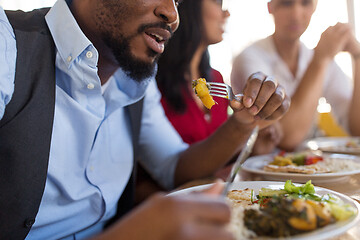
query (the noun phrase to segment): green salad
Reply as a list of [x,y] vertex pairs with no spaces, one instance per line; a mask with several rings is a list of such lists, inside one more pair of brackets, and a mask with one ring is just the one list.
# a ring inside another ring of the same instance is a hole
[[253,204],[259,204],[259,209],[246,209],[244,212],[244,222],[246,227],[256,233],[257,236],[286,237],[318,229],[332,223],[346,220],[356,215],[357,211],[354,207],[345,203],[339,198],[330,194],[320,195],[316,194],[314,186],[310,181],[302,185],[295,185],[288,179],[282,189],[275,190],[268,188],[261,188],[258,194],[250,199]]

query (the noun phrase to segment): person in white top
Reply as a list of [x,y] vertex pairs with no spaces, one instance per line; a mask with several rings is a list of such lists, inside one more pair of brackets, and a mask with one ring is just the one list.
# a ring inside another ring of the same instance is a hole
[[[189,181],[210,176],[239,152],[255,126],[265,127],[283,116],[289,107],[290,101],[283,88],[263,74],[253,75],[246,88],[242,103],[234,100],[229,103],[235,111],[212,136],[199,143],[189,146],[183,142],[164,114],[154,77],[159,56],[163,53],[166,44],[178,27],[179,23],[178,6],[181,0],[58,0],[51,9],[35,10],[30,13],[4,11],[0,6],[0,126],[0,182],[0,239],[88,239],[92,239],[172,240],[233,240],[233,236],[225,228],[230,219],[230,209],[224,198],[220,197],[223,185],[219,183],[209,190],[215,197],[199,193],[167,196],[163,193],[157,194],[107,228],[108,220],[117,214],[119,199],[123,196],[130,204],[131,198],[122,187],[133,183],[130,178],[132,174],[135,151],[148,171],[161,183],[169,188],[181,185]],[[134,120],[127,106],[142,100],[143,107],[137,118],[140,122],[138,143],[135,142]],[[49,146],[35,149],[25,145],[33,141]],[[44,156],[34,164],[35,159],[25,157],[29,152]],[[47,90],[53,86],[53,94],[43,96],[39,94]],[[21,190],[28,188],[33,194],[23,194]],[[52,118],[47,121],[36,122],[38,115],[39,119]],[[259,91],[263,85],[270,91]],[[49,138],[37,141],[42,135]],[[30,126],[34,131],[24,132]],[[106,88],[103,95],[100,88]]]
[[[308,49],[300,40],[301,35],[306,31],[317,4],[317,0],[270,0],[268,4],[268,11],[273,17],[275,25],[275,30],[273,34],[264,39],[257,41],[245,49],[234,59],[231,80],[232,86],[237,93],[243,88],[250,73],[257,71],[261,71],[276,78],[279,83],[283,85],[287,92],[292,98],[292,103],[289,111],[280,122],[284,135],[279,145],[282,148],[290,150],[295,148],[310,135],[313,124],[319,97],[324,96],[331,105],[334,114],[338,122],[353,135],[360,135],[360,111],[351,111],[351,109],[360,109],[360,45],[354,36],[349,24],[341,23],[331,26],[323,32],[317,46],[313,49]],[[351,81],[334,61],[334,56],[341,51],[348,51],[354,59],[354,88]]]

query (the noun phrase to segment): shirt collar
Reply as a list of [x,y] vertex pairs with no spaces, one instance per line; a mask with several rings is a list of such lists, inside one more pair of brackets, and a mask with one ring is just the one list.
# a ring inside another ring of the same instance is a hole
[[55,43],[58,52],[68,68],[73,62],[91,43],[90,41],[81,30],[78,24],[72,14],[65,0],[58,0],[50,10],[45,18]]
[[[68,68],[69,68],[76,58],[78,58],[81,53],[92,44],[82,31],[71,12],[68,5],[70,0],[58,0],[50,10],[45,18],[55,43],[58,53]],[[157,70],[157,66],[156,64],[154,74],[148,78],[140,82],[138,82],[131,78],[120,68],[114,73],[113,77],[118,88],[121,92],[125,93],[131,102],[135,102],[144,96],[147,88],[150,82],[154,81]]]
[[117,85],[117,88],[122,92],[126,94],[129,99],[132,99],[129,101],[133,102],[137,101],[145,95],[146,90],[148,87],[151,81],[155,81],[155,77],[157,69],[157,65],[155,68],[155,73],[151,76],[141,81],[140,82],[135,80],[130,77],[120,68],[115,72],[113,76]]

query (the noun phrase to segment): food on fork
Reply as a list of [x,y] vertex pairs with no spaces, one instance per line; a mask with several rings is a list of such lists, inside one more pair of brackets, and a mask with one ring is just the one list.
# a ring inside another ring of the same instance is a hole
[[215,103],[215,102],[210,94],[208,86],[207,86],[205,78],[200,78],[196,80],[193,80],[192,85],[193,89],[194,89],[196,94],[200,99],[206,108],[211,109],[211,108]]

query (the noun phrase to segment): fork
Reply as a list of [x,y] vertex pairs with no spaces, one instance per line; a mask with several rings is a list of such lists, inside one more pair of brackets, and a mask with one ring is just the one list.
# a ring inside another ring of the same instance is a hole
[[230,173],[227,178],[222,194],[223,196],[227,196],[227,194],[236,176],[241,169],[243,163],[248,157],[252,151],[254,145],[258,136],[259,128],[258,124],[253,130],[247,141],[245,146],[241,152],[240,153],[237,159],[233,165]]
[[206,83],[209,90],[209,94],[212,96],[224,98],[229,99],[230,101],[235,99],[237,101],[241,102],[243,95],[244,94],[241,94],[235,95],[232,90],[231,86],[227,85],[229,84],[212,82],[208,82]]

